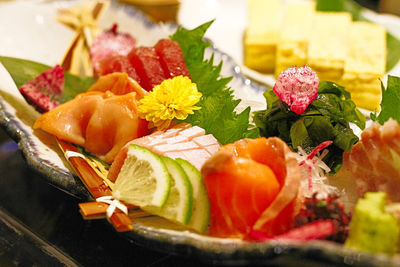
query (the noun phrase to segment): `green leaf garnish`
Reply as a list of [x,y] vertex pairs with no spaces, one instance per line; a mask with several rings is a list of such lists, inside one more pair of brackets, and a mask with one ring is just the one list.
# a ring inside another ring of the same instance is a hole
[[400,101],[400,77],[390,76],[389,74],[387,84],[386,90],[382,82],[381,84],[382,92],[381,111],[377,117],[376,114],[371,114],[371,119],[378,122],[383,125],[390,117],[396,120],[400,123],[400,111],[399,107]]
[[[351,0],[317,0],[316,9],[320,11],[343,11],[348,12],[352,14],[353,20],[362,21],[370,21],[364,17],[361,13],[363,7]],[[397,64],[400,59],[400,40],[393,35],[387,31],[386,34],[386,46],[387,50],[386,61],[386,71],[390,70]]]
[[321,82],[319,86],[319,92],[317,98],[310,104],[305,112],[299,115],[289,110],[287,105],[280,100],[271,89],[267,90],[264,94],[267,102],[267,109],[262,111],[258,111],[254,113],[254,122],[259,129],[262,136],[268,137],[277,136],[281,138],[286,142],[294,149],[301,147],[307,152],[310,153],[314,147],[325,141],[331,140],[334,143],[328,147],[329,152],[324,159],[325,163],[330,167],[333,174],[339,170],[342,163],[342,155],[344,151],[349,152],[358,139],[351,129],[349,123],[353,123],[362,129],[365,127],[366,118],[356,108],[354,102],[350,99],[350,95],[343,87],[331,82]]
[[220,76],[222,65],[222,61],[218,65],[214,65],[214,58],[213,54],[209,59],[204,60],[205,49],[210,46],[209,42],[203,40],[203,36],[213,21],[210,21],[192,30],[188,30],[180,27],[177,30],[170,38],[178,42],[182,50],[185,61],[193,82],[197,84],[198,90],[204,95],[197,105],[202,108],[188,117],[185,121],[206,129],[207,133],[213,134],[218,141],[223,144],[230,143],[242,138],[258,136],[258,129],[250,130],[249,118],[250,108],[246,108],[243,112],[237,114],[234,110],[241,100],[234,100],[232,90],[226,86],[231,81],[232,77],[225,78]]
[[[10,57],[0,56],[0,61],[10,74],[16,85],[19,88],[25,83],[32,80],[51,67],[47,65],[28,60]],[[63,93],[59,102],[64,103],[70,100],[75,97],[78,93],[86,92],[91,85],[97,80],[91,77],[82,77],[78,76],[65,72],[65,84]]]

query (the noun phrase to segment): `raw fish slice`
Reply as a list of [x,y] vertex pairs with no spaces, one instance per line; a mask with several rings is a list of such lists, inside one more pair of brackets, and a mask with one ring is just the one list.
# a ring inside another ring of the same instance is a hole
[[[157,154],[174,158],[181,158],[186,160],[200,170],[200,169],[203,164],[213,153],[208,152],[208,150],[200,145],[194,142],[194,138],[204,135],[205,131],[202,128],[185,123],[181,123],[163,131],[158,131],[146,136],[132,140],[126,144],[124,148],[119,152],[110,168],[108,177],[112,182],[116,179],[126,157],[127,147],[130,144],[134,144],[145,147]],[[216,151],[220,146],[218,142],[215,138],[209,140],[215,140],[215,143],[210,143],[210,151]]]
[[135,80],[140,84],[141,83],[140,78],[135,69],[131,64],[128,59],[127,56],[117,55],[112,55],[105,58],[98,62],[98,73],[96,73],[97,76],[101,76],[112,73],[117,72],[123,72],[128,74],[128,76]]
[[351,153],[344,153],[343,160],[343,167],[349,169],[353,175],[360,178],[355,180],[357,188],[358,195],[362,196],[366,192],[372,192],[377,190],[373,181],[379,178],[375,172],[374,168],[373,168],[368,156],[365,150],[365,148],[362,142],[358,142],[352,149]]
[[118,96],[113,95],[109,92],[105,92],[107,96],[94,112],[86,128],[86,136],[85,149],[92,152],[97,155],[101,155],[100,158],[107,162],[112,162],[116,155],[127,142],[138,136],[138,133],[143,134],[147,132],[147,123],[138,117],[137,102],[135,93],[130,93]]
[[166,78],[172,78],[180,75],[190,77],[189,73],[187,69],[186,64],[184,60],[182,50],[177,42],[170,39],[160,39],[155,46],[155,50],[160,58],[160,62],[164,72]]
[[391,119],[382,126],[375,122],[368,128],[364,130],[361,136],[361,140],[355,145],[350,153],[346,153],[344,159],[344,166],[350,169],[353,176],[356,182],[359,197],[361,197],[367,192],[381,191],[386,192],[389,200],[397,202],[400,201],[400,171],[400,151],[399,147],[400,137],[400,125],[395,121]]
[[143,88],[148,91],[152,91],[153,87],[159,84],[166,79],[165,75],[160,63],[159,58],[154,48],[150,47],[139,47],[135,48],[129,53],[128,58],[130,62],[137,72],[139,76],[142,83]]
[[136,81],[131,78],[125,73],[116,72],[100,77],[87,91],[99,91],[103,92],[110,91],[116,95],[121,95],[133,92],[136,92],[139,99],[148,94],[148,92],[141,87]]
[[74,99],[63,104],[40,116],[36,121],[33,127],[35,129],[41,129],[49,133],[54,135],[60,139],[66,141],[83,146],[85,143],[85,134],[87,125],[94,111],[102,100],[102,93],[98,92],[91,92],[77,95]]
[[34,125],[34,129],[40,129],[54,135],[59,139],[83,146],[87,150],[107,162],[112,162],[117,153],[128,141],[147,134],[147,122],[139,118],[137,114],[137,104],[136,93],[129,93],[121,96],[117,96],[110,92],[102,92],[93,91],[80,94],[73,99],[40,116]]
[[101,64],[99,64],[100,61],[112,55],[121,55],[125,56],[134,48],[136,44],[136,40],[130,35],[126,33],[117,33],[117,24],[114,24],[110,30],[105,31],[95,38],[90,48],[90,54],[95,73],[99,73],[101,70]]
[[58,100],[61,98],[64,88],[65,78],[64,74],[64,70],[58,65],[53,68],[47,70],[32,80],[27,82],[20,87],[20,92],[29,103],[32,103],[39,112],[46,112],[54,108],[60,104]]
[[391,149],[386,142],[382,140],[380,132],[380,127],[378,124],[374,124],[362,133],[361,137],[368,156],[371,162],[375,162],[374,166],[374,172],[379,174],[376,178],[375,182],[378,191],[382,191],[389,192],[396,189],[396,187],[392,187],[392,177],[398,173],[393,163],[392,155],[390,151]]
[[[210,234],[221,237],[238,237],[245,238],[253,228],[271,235],[282,233],[291,227],[294,219],[298,188],[302,178],[300,168],[297,163],[296,156],[283,141],[277,138],[258,138],[256,139],[243,139],[231,144],[224,146],[203,165],[202,172],[209,195],[211,211],[211,219]],[[269,153],[273,155],[266,157],[261,155]],[[268,157],[268,164],[263,163]],[[277,174],[284,177],[277,178]],[[284,168],[275,173],[280,168]]]

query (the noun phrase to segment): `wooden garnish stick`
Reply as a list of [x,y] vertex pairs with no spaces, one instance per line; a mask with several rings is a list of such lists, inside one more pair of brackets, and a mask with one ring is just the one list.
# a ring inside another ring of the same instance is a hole
[[[69,157],[68,159],[74,168],[78,176],[85,185],[91,194],[95,199],[105,196],[111,196],[112,194],[110,188],[106,185],[101,177],[94,171],[92,167],[84,158],[78,157]],[[130,217],[119,209],[115,209],[112,215],[108,219],[113,225],[116,230],[120,232],[124,231],[128,231],[133,229],[133,225]],[[57,139],[58,143],[65,154],[69,151],[79,153],[78,149],[73,145],[63,141]],[[103,205],[91,206],[100,208],[98,211],[92,209],[92,213],[99,215],[100,210],[104,212],[104,205],[110,206],[104,202]],[[89,218],[91,213],[86,213]],[[99,202],[93,202],[96,204]]]
[[[106,218],[106,213],[109,206],[108,204],[101,202],[88,202],[84,203],[79,203],[80,211],[84,219],[102,219]],[[140,210],[138,207],[134,206],[130,206],[126,205],[129,210],[129,216],[135,218],[151,216],[151,214],[147,212]]]

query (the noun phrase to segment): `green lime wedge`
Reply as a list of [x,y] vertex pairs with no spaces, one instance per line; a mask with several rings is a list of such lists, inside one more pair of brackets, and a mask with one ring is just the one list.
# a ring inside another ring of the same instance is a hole
[[171,188],[170,193],[168,199],[166,203],[162,208],[152,207],[143,207],[143,209],[149,212],[173,221],[178,222],[182,224],[187,225],[191,217],[192,209],[193,198],[192,193],[192,187],[186,173],[181,166],[174,160],[170,158],[166,157],[161,157],[161,158],[167,167],[171,177]]
[[182,166],[182,167],[186,173],[192,185],[193,193],[193,204],[192,215],[188,225],[188,227],[197,231],[201,233],[205,232],[208,226],[210,218],[210,206],[209,202],[208,195],[201,173],[192,164],[185,160],[179,158],[175,160]]
[[164,162],[160,157],[146,148],[135,145],[130,145],[123,165],[114,185],[113,196],[115,198],[128,203],[142,207],[143,206],[149,206],[162,207],[166,204],[171,188],[171,178]]

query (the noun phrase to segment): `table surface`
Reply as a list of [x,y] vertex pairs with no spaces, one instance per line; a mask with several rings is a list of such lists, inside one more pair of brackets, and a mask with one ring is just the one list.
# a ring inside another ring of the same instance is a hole
[[[183,255],[171,255],[141,247],[116,232],[106,220],[97,220],[87,221],[82,219],[78,207],[80,200],[47,184],[41,175],[29,168],[16,144],[0,128],[0,266],[139,266],[205,266],[209,264],[199,259],[188,258]],[[377,9],[377,1],[360,0],[359,2],[367,7]],[[319,266],[310,262],[306,266]]]

